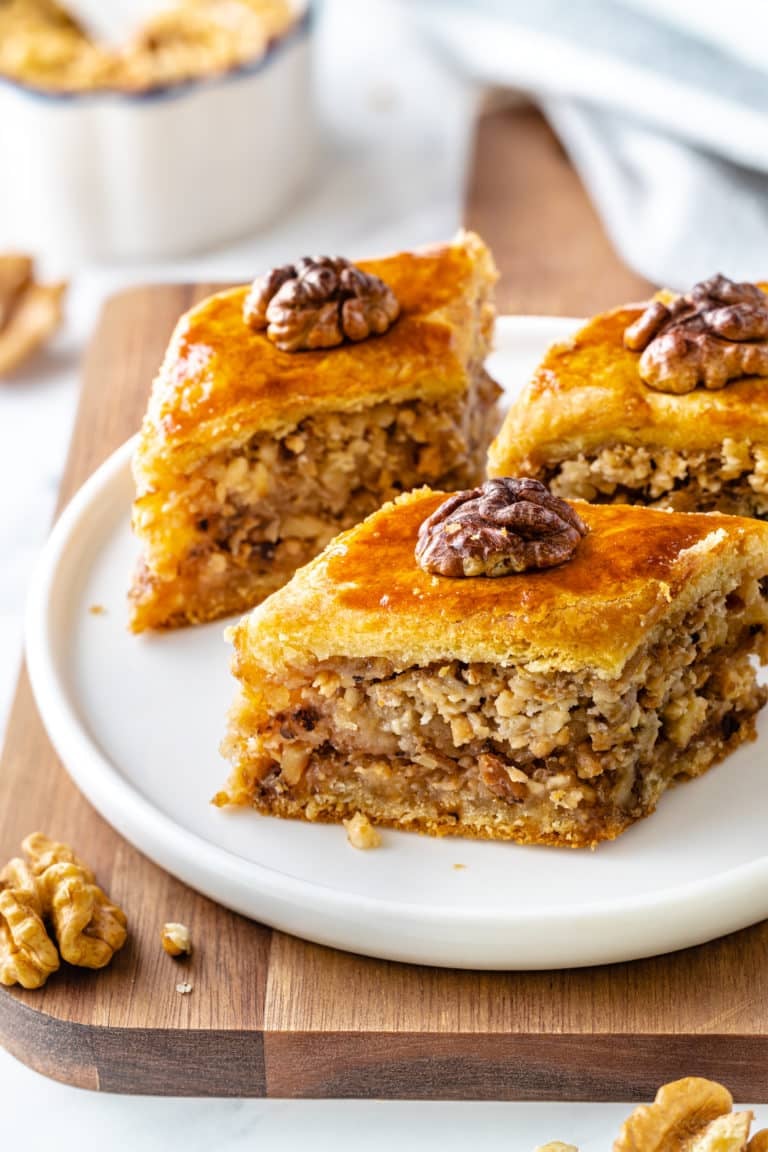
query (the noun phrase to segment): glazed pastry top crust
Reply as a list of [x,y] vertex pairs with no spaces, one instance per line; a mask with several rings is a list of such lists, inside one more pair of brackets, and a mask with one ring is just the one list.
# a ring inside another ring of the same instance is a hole
[[475,234],[461,232],[451,244],[359,263],[359,267],[384,279],[398,297],[402,315],[384,335],[322,351],[281,352],[262,332],[253,331],[243,320],[243,305],[248,285],[220,292],[203,301],[180,319],[154,385],[137,452],[137,472],[150,472],[154,463],[173,460],[173,468],[184,467],[226,445],[236,446],[256,432],[277,432],[316,412],[351,410],[378,403],[461,393],[467,386],[479,323],[489,337],[493,313],[478,315],[477,292],[494,283],[497,275],[489,250]]
[[524,662],[537,670],[572,671],[591,667],[604,676],[617,675],[652,627],[671,611],[691,604],[720,584],[725,571],[739,571],[748,557],[768,573],[768,523],[716,514],[679,514],[621,505],[578,505],[579,514],[591,529],[571,561],[558,568],[496,578],[455,579],[429,575],[417,566],[413,553],[419,526],[446,495],[424,488],[400,497],[333,541],[326,550],[235,627],[236,674],[247,681],[288,664],[301,665],[335,657],[391,659],[398,668],[440,660],[485,661],[503,664]]
[[[726,437],[761,442],[768,441],[768,378],[749,377],[729,382],[725,388],[713,392],[702,387],[681,395],[652,390],[641,380],[638,367],[641,354],[623,348],[623,331],[643,313],[646,303],[619,308],[592,318],[570,341],[554,345],[545,356],[532,379],[508,413],[500,432],[489,451],[489,476],[534,473],[550,464],[616,444],[665,447],[676,450],[707,450],[718,447]],[[768,284],[759,285],[768,294]]]

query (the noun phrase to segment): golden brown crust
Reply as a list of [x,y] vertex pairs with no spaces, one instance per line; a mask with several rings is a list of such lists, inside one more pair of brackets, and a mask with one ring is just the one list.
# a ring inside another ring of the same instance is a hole
[[256,431],[279,430],[317,412],[355,410],[383,401],[391,402],[459,393],[466,390],[476,323],[486,324],[489,334],[494,315],[475,316],[477,284],[496,277],[491,255],[481,240],[472,233],[461,233],[453,243],[357,264],[365,271],[380,277],[392,288],[401,305],[401,317],[386,334],[355,344],[324,350],[292,353],[280,351],[263,332],[255,332],[242,320],[247,285],[219,293],[201,303],[180,319],[154,385],[135,460],[135,472],[140,488],[152,485],[154,474],[180,468],[227,445],[243,443]]
[[342,655],[351,658],[389,657],[398,667],[453,659],[507,664],[523,661],[538,670],[590,667],[615,676],[652,626],[673,606],[683,610],[720,582],[724,570],[741,565],[745,555],[764,556],[768,543],[768,524],[714,514],[677,514],[624,506],[576,505],[590,531],[571,561],[561,567],[495,579],[454,579],[430,575],[420,569],[413,554],[421,522],[434,511],[445,495],[425,488],[402,496],[332,542],[326,550],[232,630],[237,651],[237,673],[246,679],[261,667],[269,669]]
[[[705,451],[731,438],[768,443],[768,378],[748,377],[730,382],[723,390],[714,393],[702,388],[682,395],[654,391],[642,381],[639,371],[640,353],[624,348],[624,330],[639,319],[647,305],[627,305],[594,317],[569,341],[554,345],[546,354],[534,376],[510,410],[489,452],[489,476],[537,475],[549,465],[582,454],[588,455],[610,443]],[[759,285],[767,293],[768,284]]]

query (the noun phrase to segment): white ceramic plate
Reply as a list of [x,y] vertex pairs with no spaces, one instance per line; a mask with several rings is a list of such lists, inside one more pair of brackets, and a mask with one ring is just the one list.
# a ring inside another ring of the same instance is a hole
[[[275,927],[318,942],[379,957],[444,966],[507,969],[571,967],[631,959],[696,944],[768,916],[768,860],[765,855],[768,820],[768,715],[761,718],[760,738],[701,779],[671,791],[652,817],[594,852],[546,849],[448,839],[437,840],[385,830],[382,849],[365,853],[349,848],[342,828],[268,819],[251,812],[214,809],[209,802],[228,770],[217,751],[233,689],[221,623],[138,639],[127,632],[125,591],[137,551],[128,529],[132,490],[128,443],[95,473],[61,517],[47,546],[30,595],[27,654],[35,695],[48,732],[69,773],[90,801],[121,834],[168,871],[221,903]],[[549,342],[572,332],[575,322],[540,318],[503,318],[492,370],[513,395]],[[104,605],[106,615],[89,613],[93,604]]]

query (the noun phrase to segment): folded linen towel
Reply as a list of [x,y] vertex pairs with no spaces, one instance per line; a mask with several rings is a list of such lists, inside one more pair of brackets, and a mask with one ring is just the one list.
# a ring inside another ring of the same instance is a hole
[[665,5],[659,0],[419,0],[414,7],[419,24],[463,70],[482,83],[509,86],[529,93],[541,106],[570,155],[598,209],[611,238],[629,265],[652,281],[681,289],[718,269],[735,278],[765,278],[768,261],[768,6],[764,0],[730,0],[727,6],[685,0]]

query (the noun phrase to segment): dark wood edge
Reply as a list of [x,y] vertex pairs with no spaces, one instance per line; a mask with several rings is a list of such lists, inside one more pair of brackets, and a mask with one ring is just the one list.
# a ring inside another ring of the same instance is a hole
[[17,1059],[45,1077],[76,1087],[122,1094],[144,1095],[229,1097],[234,1096],[263,1097],[267,1095],[263,1032],[190,1029],[163,1030],[90,1026],[62,1020],[21,1002],[8,990],[0,993],[0,1043]]
[[268,1097],[502,1101],[538,1101],[565,1100],[590,1102],[651,1101],[661,1083],[696,1074],[725,1082],[737,1101],[768,1103],[768,1038],[732,1035],[553,1035],[488,1033],[471,1036],[448,1033],[264,1033]]
[[116,1093],[176,1096],[504,1101],[548,1101],[554,1099],[591,1102],[644,1101],[652,1099],[659,1084],[693,1074],[725,1081],[736,1100],[768,1104],[768,1038],[732,1035],[552,1035],[487,1033],[471,1036],[448,1033],[266,1032],[256,1031],[164,1030],[87,1026],[61,1020],[29,1007],[7,992],[0,995],[0,1041],[12,1055],[42,1075],[73,1086]]

